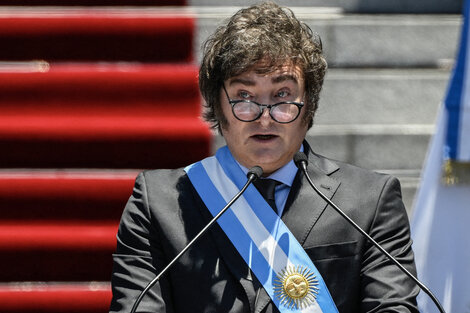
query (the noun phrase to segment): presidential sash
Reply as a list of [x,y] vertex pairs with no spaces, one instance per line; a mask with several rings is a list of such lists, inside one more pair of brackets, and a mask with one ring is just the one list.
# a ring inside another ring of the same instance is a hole
[[[221,227],[264,288],[280,312],[338,312],[324,281],[305,251],[286,226],[253,185],[250,185],[242,196],[219,218],[218,222]],[[194,187],[213,216],[217,214],[246,183],[246,177],[226,146],[218,150],[215,157],[210,157],[186,167],[185,170]]]

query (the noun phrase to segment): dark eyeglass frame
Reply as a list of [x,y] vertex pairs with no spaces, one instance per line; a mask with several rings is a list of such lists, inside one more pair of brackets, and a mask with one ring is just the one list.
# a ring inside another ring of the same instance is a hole
[[[232,113],[235,118],[243,122],[251,122],[256,120],[260,118],[264,112],[264,108],[269,109],[269,114],[272,119],[277,122],[283,124],[287,124],[292,122],[296,120],[300,114],[302,107],[305,105],[304,102],[285,101],[276,103],[271,105],[265,104],[261,104],[257,102],[250,100],[232,100],[229,96],[224,84],[222,84],[223,89],[227,97],[229,103],[232,107]],[[278,106],[285,104],[292,104],[298,106],[298,112],[296,116],[291,120],[286,122],[278,121],[272,114],[272,109]],[[240,118],[235,114],[234,109],[235,105],[242,102],[252,103],[258,106],[259,110],[259,114],[253,119],[249,120],[244,120]]]

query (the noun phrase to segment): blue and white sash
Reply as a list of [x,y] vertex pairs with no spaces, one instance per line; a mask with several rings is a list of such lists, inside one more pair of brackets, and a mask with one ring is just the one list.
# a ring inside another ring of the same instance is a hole
[[[324,281],[305,251],[286,226],[253,185],[250,185],[242,196],[218,220],[219,224],[258,279],[280,312],[338,312]],[[247,179],[227,147],[223,147],[218,150],[215,157],[210,157],[184,168],[189,178],[212,215],[215,216],[245,184]]]

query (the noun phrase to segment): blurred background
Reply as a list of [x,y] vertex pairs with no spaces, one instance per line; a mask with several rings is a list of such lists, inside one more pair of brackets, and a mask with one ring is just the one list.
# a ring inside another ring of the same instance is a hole
[[[0,282],[0,312],[107,312],[111,297],[109,281],[117,227],[122,210],[131,193],[135,176],[141,169],[181,167],[209,155],[224,143],[219,135],[210,131],[200,118],[201,102],[197,85],[197,75],[202,43],[215,28],[242,6],[250,5],[257,1],[174,0],[0,0],[0,157]],[[443,100],[458,44],[462,1],[458,0],[356,0],[294,0],[277,2],[292,8],[296,15],[321,36],[329,67],[314,124],[307,138],[317,153],[363,167],[396,175],[402,183],[404,201],[410,214],[430,138],[433,133],[439,103]]]

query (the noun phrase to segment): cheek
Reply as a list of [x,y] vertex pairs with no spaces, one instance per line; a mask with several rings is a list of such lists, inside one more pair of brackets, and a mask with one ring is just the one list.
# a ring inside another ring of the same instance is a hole
[[299,120],[300,124],[296,127],[291,129],[290,134],[290,136],[293,142],[295,142],[295,143],[303,141],[303,140],[306,135],[308,129],[308,125],[307,124],[304,120]]

